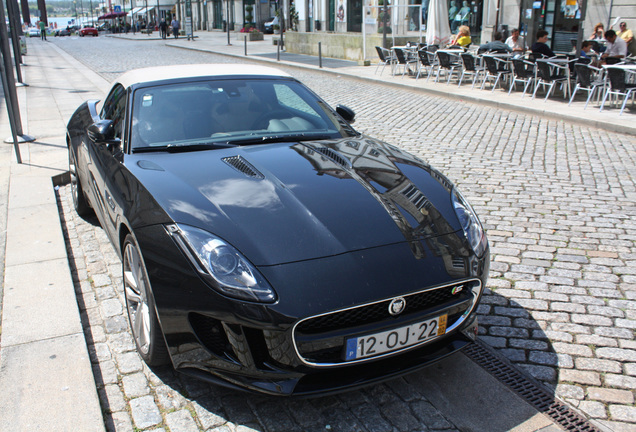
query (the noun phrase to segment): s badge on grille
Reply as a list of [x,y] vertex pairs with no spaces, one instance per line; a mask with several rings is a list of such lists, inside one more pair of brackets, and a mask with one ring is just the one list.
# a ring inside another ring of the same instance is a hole
[[406,304],[405,298],[401,297],[396,297],[390,302],[388,310],[391,315],[396,316],[403,312],[405,308]]

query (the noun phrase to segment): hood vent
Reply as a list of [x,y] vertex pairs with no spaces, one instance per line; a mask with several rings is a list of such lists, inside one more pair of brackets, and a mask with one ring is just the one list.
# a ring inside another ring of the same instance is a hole
[[349,159],[344,156],[338,152],[330,148],[326,147],[320,147],[318,148],[314,148],[314,150],[320,153],[337,164],[345,168],[350,169],[353,167]]
[[263,179],[266,177],[261,173],[251,164],[241,156],[234,156],[228,157],[222,159],[224,162],[241,173],[251,178],[258,179]]

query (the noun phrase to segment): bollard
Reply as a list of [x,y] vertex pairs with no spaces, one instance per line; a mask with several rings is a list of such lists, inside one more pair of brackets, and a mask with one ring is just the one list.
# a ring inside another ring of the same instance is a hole
[[318,45],[319,62],[319,68],[322,68],[322,63],[321,46],[321,42],[319,42]]
[[244,36],[244,54],[245,56],[249,55],[247,53],[247,36]]
[[280,61],[280,44],[277,44],[277,61]]

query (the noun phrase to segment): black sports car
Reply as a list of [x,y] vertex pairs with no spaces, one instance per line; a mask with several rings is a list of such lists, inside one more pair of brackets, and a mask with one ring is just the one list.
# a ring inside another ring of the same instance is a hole
[[220,384],[279,395],[327,393],[372,383],[411,372],[461,349],[475,337],[477,327],[475,311],[488,275],[489,251],[485,233],[472,208],[446,177],[413,155],[353,130],[354,111],[340,105],[334,110],[302,84],[285,73],[265,67],[229,65],[194,65],[144,69],[122,74],[99,109],[97,100],[83,103],[68,122],[67,139],[74,206],[82,216],[94,211],[122,260],[125,297],[131,328],[140,355],[150,366],[171,363],[177,370]]

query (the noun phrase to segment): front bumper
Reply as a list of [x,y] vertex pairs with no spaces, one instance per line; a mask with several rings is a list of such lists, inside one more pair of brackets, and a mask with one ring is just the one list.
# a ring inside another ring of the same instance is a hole
[[[272,305],[250,303],[227,298],[208,286],[195,272],[161,226],[138,229],[136,235],[146,262],[159,318],[174,367],[180,371],[221,385],[278,395],[315,395],[341,391],[381,381],[412,372],[444,358],[470,343],[476,328],[475,312],[488,271],[488,253],[481,260],[460,250],[454,257],[437,256],[430,247],[426,258],[415,260],[409,246],[397,245],[317,260],[259,269],[277,291],[280,300]],[[351,362],[344,359],[346,338],[371,334],[421,321],[441,314],[448,314],[448,329],[445,335],[399,351]],[[410,307],[397,317],[388,315],[386,304],[397,296],[403,296]],[[377,264],[380,260],[390,261],[380,268]]]

